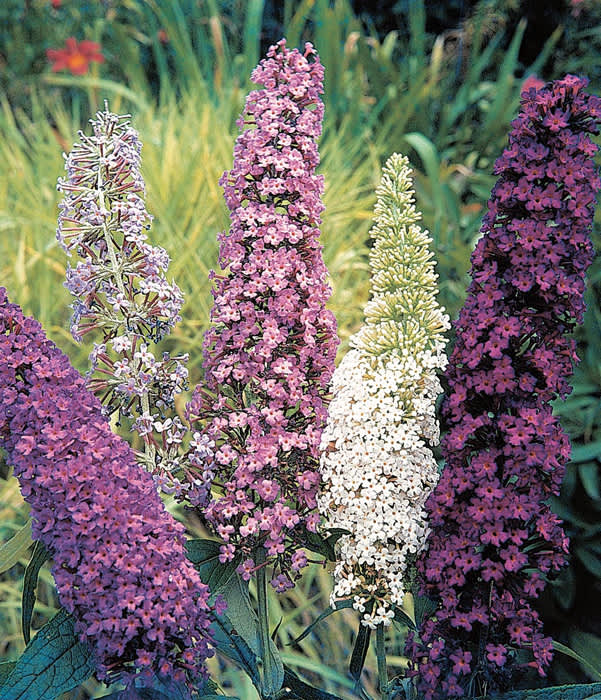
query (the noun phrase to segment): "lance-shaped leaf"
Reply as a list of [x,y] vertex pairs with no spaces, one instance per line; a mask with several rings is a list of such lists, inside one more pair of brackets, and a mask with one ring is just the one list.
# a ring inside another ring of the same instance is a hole
[[39,571],[44,562],[50,557],[44,545],[41,541],[36,541],[34,547],[33,553],[24,575],[23,591],[22,596],[22,630],[25,643],[28,644],[30,640],[30,629],[32,613],[36,598],[35,592],[37,585]]
[[32,543],[31,534],[31,518],[14,536],[0,547],[0,573],[3,573],[13,567],[25,553]]

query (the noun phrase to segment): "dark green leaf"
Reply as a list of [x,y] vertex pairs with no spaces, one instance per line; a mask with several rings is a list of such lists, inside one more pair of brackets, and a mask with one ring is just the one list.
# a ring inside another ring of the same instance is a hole
[[239,575],[235,574],[228,581],[220,591],[220,595],[225,598],[227,605],[226,615],[235,630],[246,642],[258,658],[260,654],[260,642],[258,620],[251,603],[247,584],[243,581]]
[[283,619],[283,617],[280,617],[280,619],[277,624],[275,628],[271,634],[271,639],[275,642],[276,637],[279,630],[281,626]]
[[38,633],[27,646],[2,688],[2,700],[53,700],[61,694],[76,687],[83,682],[93,673],[95,666],[90,648],[78,640],[74,633],[72,616],[62,608]]
[[350,675],[357,681],[359,681],[363,668],[370,641],[371,632],[371,628],[360,624],[358,633],[355,642],[349,667]]
[[17,563],[31,545],[32,544],[31,533],[31,518],[27,523],[9,540],[0,546],[0,573],[4,573]]
[[413,594],[414,600],[414,612],[416,628],[419,630],[423,622],[429,618],[436,610],[438,606],[435,601],[428,597],[423,595],[418,595],[415,593]]
[[574,552],[574,553],[582,563],[596,578],[601,579],[601,561],[584,546],[576,546]]
[[[258,619],[251,603],[247,585],[238,574],[234,574],[219,590],[219,594],[224,597],[227,603],[227,609],[225,615],[231,624],[234,630],[246,643],[252,652],[255,659],[261,659],[261,650],[259,626]],[[264,674],[262,693],[269,696],[278,691],[282,685],[284,674],[281,658],[276,646],[271,638],[269,638],[269,645],[265,652],[270,656],[264,667],[272,670],[273,674]],[[249,660],[245,658],[245,662],[248,666]]]
[[578,471],[581,481],[588,496],[593,499],[600,499],[599,480],[599,465],[594,462],[587,462],[578,464]]
[[591,680],[597,681],[601,681],[601,639],[595,635],[579,630],[578,630],[570,633],[569,637],[572,650],[579,656],[578,660]]
[[412,619],[409,616],[401,607],[394,605],[394,621],[405,626],[407,626],[414,631],[416,629],[416,625]]
[[591,442],[579,445],[573,445],[571,453],[571,462],[584,462],[601,456],[601,441],[597,441],[595,442]]
[[285,692],[280,696],[281,700],[293,700],[297,698],[301,700],[341,700],[338,697],[325,691],[320,690],[310,685],[302,680],[288,667],[284,666],[284,677],[283,688]]
[[181,699],[190,700],[191,696],[189,692],[183,697],[180,693],[176,695],[167,694],[154,688],[132,688],[116,692],[102,697],[101,700],[183,700]]
[[553,646],[554,650],[572,658],[580,663],[582,667],[586,669],[590,674],[595,675],[595,674],[599,675],[598,671],[595,666],[591,665],[588,659],[583,657],[578,651],[567,646],[553,639]]
[[187,555],[188,559],[196,566],[199,572],[201,580],[208,585],[213,593],[217,592],[220,588],[226,584],[234,573],[238,565],[239,561],[235,559],[224,564],[219,561],[220,547],[220,543],[216,541],[207,539],[196,539],[186,541]]
[[25,571],[24,577],[22,599],[22,630],[25,643],[28,644],[30,640],[30,631],[31,619],[36,597],[36,590],[39,571],[44,562],[50,557],[42,542],[36,540],[30,561]]
[[221,653],[235,663],[248,675],[255,687],[260,688],[260,678],[257,659],[256,655],[246,642],[238,633],[234,628],[226,614],[219,616],[214,616],[215,618],[211,628],[216,647]]
[[319,534],[305,529],[301,532],[296,533],[295,541],[303,547],[321,555],[325,556],[329,561],[336,561],[335,546],[338,539],[345,534],[349,534],[349,531],[341,528],[333,528],[328,532],[330,533],[326,538]]
[[0,688],[8,677],[16,665],[16,661],[4,661],[0,663]]
[[330,607],[322,613],[295,639],[288,643],[288,645],[293,645],[303,640],[312,630],[318,623],[332,614],[340,610],[347,608],[351,608],[353,605],[353,600],[342,600],[337,602],[336,607]]
[[[595,683],[591,684],[567,685],[530,690],[511,691],[500,695],[488,696],[487,700],[593,700],[601,690],[601,683]],[[476,700],[485,700],[483,697]]]
[[566,611],[570,610],[574,603],[576,592],[575,574],[573,567],[566,567],[552,583],[551,589],[554,596],[560,606]]

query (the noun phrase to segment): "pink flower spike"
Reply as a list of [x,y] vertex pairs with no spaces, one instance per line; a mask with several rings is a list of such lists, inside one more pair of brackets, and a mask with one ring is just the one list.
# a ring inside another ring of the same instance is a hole
[[[330,293],[319,241],[323,177],[315,173],[319,160],[317,140],[321,133],[323,113],[323,69],[313,45],[306,43],[304,53],[288,49],[284,39],[274,45],[252,74],[252,80],[264,86],[249,93],[239,125],[241,131],[234,148],[234,166],[220,178],[231,219],[230,232],[220,234],[219,262],[223,273],[212,272],[214,304],[211,314],[212,324],[203,341],[205,387],[197,387],[186,411],[199,436],[215,445],[215,460],[201,459],[189,495],[215,533],[225,521],[227,503],[245,504],[226,520],[235,529],[227,543],[245,559],[251,560],[257,547],[264,547],[270,564],[278,571],[298,573],[302,559],[291,560],[303,530],[315,528],[316,496],[319,484],[318,451],[338,341],[335,319],[325,306]],[[293,585],[287,575],[276,573],[271,584],[282,591]],[[215,481],[224,487],[210,489]]]

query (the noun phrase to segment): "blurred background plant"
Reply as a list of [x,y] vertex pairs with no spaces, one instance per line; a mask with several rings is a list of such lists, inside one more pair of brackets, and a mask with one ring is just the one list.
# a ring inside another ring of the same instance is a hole
[[[191,386],[200,379],[200,347],[212,301],[207,274],[216,264],[216,233],[228,227],[228,215],[217,179],[231,164],[236,120],[250,86],[250,72],[271,43],[286,35],[290,47],[313,41],[325,67],[325,126],[320,148],[326,185],[322,241],[334,291],[330,306],[338,318],[344,353],[349,335],[358,329],[368,288],[368,235],[381,165],[394,150],[406,153],[414,166],[418,206],[433,237],[441,284],[441,301],[454,319],[464,299],[469,261],[492,184],[492,164],[502,151],[525,78],[554,79],[570,72],[589,76],[591,93],[601,94],[601,4],[595,0],[404,0],[373,3],[344,0],[104,0],[3,0],[0,4],[0,279],[12,298],[42,322],[50,335],[84,372],[90,347],[75,345],[69,333],[70,296],[62,286],[66,261],[54,238],[57,213],[56,179],[63,174],[63,153],[106,98],[113,112],[129,112],[143,142],[142,168],[148,191],[147,206],[155,218],[150,242],[164,246],[172,256],[170,273],[186,295],[182,321],[162,347],[190,354]],[[557,653],[549,680],[554,683],[601,680],[601,385],[601,260],[591,269],[586,320],[578,335],[581,363],[574,379],[574,393],[556,408],[573,440],[573,458],[556,510],[565,520],[572,539],[571,564],[548,589],[540,605],[548,632],[588,660],[586,667],[565,655]],[[347,665],[359,621],[354,611],[343,610],[319,622],[301,642],[290,643],[329,606],[330,573],[316,564],[295,590],[270,601],[270,612],[285,662],[307,679],[344,698],[355,697]],[[20,628],[20,588],[28,556],[0,576],[0,661],[16,658],[24,646]],[[0,543],[7,540],[26,522],[27,512],[8,466],[0,466]],[[211,670],[226,692],[251,700],[255,691],[238,670],[214,658]],[[39,628],[58,605],[47,565],[42,570],[34,626]],[[392,672],[402,672],[404,627],[394,627],[387,641]],[[377,686],[375,656],[368,652],[363,683],[369,693]],[[91,680],[71,698],[101,697],[104,688]],[[171,501],[168,505],[195,535],[203,535],[201,527]],[[70,51],[61,68],[50,51]],[[598,217],[594,238],[599,251],[601,242]]]

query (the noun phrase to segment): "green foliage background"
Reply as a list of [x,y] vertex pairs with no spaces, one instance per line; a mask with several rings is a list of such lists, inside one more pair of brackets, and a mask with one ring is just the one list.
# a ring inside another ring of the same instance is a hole
[[[201,380],[200,346],[212,301],[207,276],[216,263],[216,233],[228,227],[227,212],[217,180],[231,165],[236,120],[251,84],[249,76],[269,41],[285,36],[292,47],[313,41],[326,68],[325,123],[320,149],[326,184],[322,239],[333,290],[330,306],[337,316],[344,353],[347,339],[360,325],[368,286],[368,234],[381,165],[394,150],[408,154],[414,167],[418,205],[433,236],[440,277],[441,299],[453,318],[464,300],[470,257],[492,183],[492,164],[503,148],[510,122],[517,112],[521,82],[531,72],[550,80],[571,72],[590,76],[592,93],[601,94],[601,10],[595,1],[582,2],[576,17],[566,1],[553,33],[541,44],[539,56],[528,66],[520,58],[527,26],[517,0],[480,0],[460,24],[437,36],[428,32],[428,4],[421,0],[397,3],[398,28],[382,36],[355,15],[348,0],[287,0],[280,18],[265,1],[136,0],[93,2],[62,1],[56,10],[48,0],[5,0],[0,6],[0,282],[12,298],[42,322],[50,336],[83,371],[90,348],[76,346],[68,331],[70,295],[62,287],[67,260],[54,238],[57,213],[56,179],[63,174],[63,156],[95,110],[108,100],[112,112],[130,112],[143,141],[143,172],[146,180],[148,208],[155,218],[150,237],[172,254],[170,273],[186,294],[183,321],[164,346],[191,353],[191,385]],[[548,632],[589,661],[585,667],[565,655],[557,654],[549,681],[555,684],[601,679],[601,263],[598,258],[590,272],[586,320],[578,335],[581,363],[573,379],[574,393],[556,408],[573,441],[573,454],[557,509],[572,539],[570,565],[548,589],[540,605]],[[285,662],[310,681],[343,697],[355,697],[346,667],[358,625],[352,610],[343,610],[319,623],[303,641],[286,646],[329,605],[330,573],[315,563],[296,589],[270,601],[271,623]],[[0,578],[0,660],[16,659],[24,647],[20,626],[21,584],[27,556]],[[44,49],[61,47],[68,36],[99,41],[107,61],[82,77],[50,73]],[[8,467],[0,465],[0,542],[7,540],[27,521],[27,510]],[[214,658],[210,671],[228,693],[252,700],[255,691],[238,670]],[[33,627],[40,627],[59,606],[47,564],[41,571]],[[404,629],[394,627],[388,640],[390,667],[399,674],[407,663],[402,656]],[[106,690],[92,680],[66,698],[100,697]],[[196,537],[204,534],[198,523],[172,503],[168,505]],[[369,692],[376,688],[375,658],[368,652],[364,685]],[[596,226],[595,245],[601,244]]]

